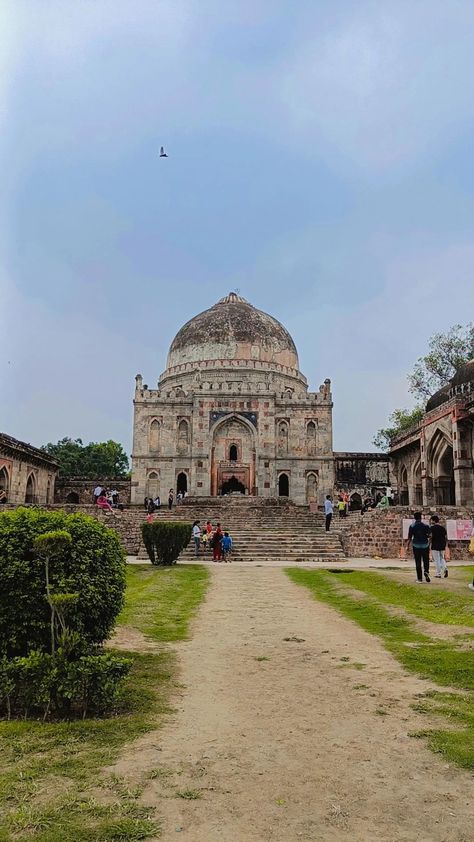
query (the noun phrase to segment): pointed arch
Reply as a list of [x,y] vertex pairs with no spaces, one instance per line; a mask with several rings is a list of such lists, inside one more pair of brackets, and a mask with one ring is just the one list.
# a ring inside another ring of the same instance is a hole
[[278,451],[280,454],[284,454],[288,453],[289,431],[289,426],[288,422],[284,420],[280,420],[277,424],[277,441]]
[[160,447],[161,431],[161,424],[159,419],[155,418],[151,420],[149,427],[149,447],[150,451],[154,452],[158,452]]
[[278,497],[289,497],[289,475],[285,472],[279,473],[278,482]]
[[314,455],[316,451],[316,442],[317,426],[314,420],[310,420],[306,426],[306,439],[307,449],[308,455]]
[[8,471],[5,465],[0,470],[0,491],[4,491],[6,495],[6,499],[8,500],[10,485],[10,480]]
[[26,486],[25,499],[25,503],[32,504],[37,503],[37,481],[36,476],[34,472],[30,472],[27,481]]
[[181,419],[178,424],[178,429],[177,433],[178,437],[178,452],[181,453],[187,452],[189,444],[189,422],[185,419]]
[[311,472],[307,474],[306,481],[306,500],[308,503],[317,501],[318,484],[319,478],[316,472]]
[[153,470],[148,473],[146,485],[146,496],[150,499],[155,500],[157,496],[160,496],[160,478],[158,472]]

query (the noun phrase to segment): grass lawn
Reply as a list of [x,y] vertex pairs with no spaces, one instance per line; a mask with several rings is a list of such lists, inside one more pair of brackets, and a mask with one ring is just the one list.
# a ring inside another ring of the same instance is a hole
[[157,641],[175,641],[185,639],[188,635],[189,621],[203,598],[207,585],[209,574],[205,567],[198,565],[175,565],[171,567],[160,567],[144,564],[127,566],[127,585],[125,605],[118,619],[118,624],[133,627]]
[[[150,654],[126,653],[133,661],[132,672],[127,680],[119,710],[108,719],[47,723],[31,721],[0,721],[0,842],[123,842],[144,839],[159,831],[153,812],[139,804],[140,786],[131,791],[124,780],[102,774],[102,768],[114,762],[123,747],[141,734],[158,726],[168,711],[176,675],[175,658],[170,650]],[[149,568],[152,576],[145,576],[141,566],[129,574],[130,586],[123,615],[129,624],[146,633],[151,629],[154,639],[165,642],[186,639],[190,621],[205,593],[207,574],[202,568],[175,566],[169,569]],[[142,610],[139,582],[142,576],[145,581]],[[161,619],[154,618],[153,601],[155,597],[155,612],[163,615]]]
[[[450,760],[468,768],[474,768],[474,635],[449,641],[439,640],[418,631],[409,617],[395,616],[385,609],[385,604],[405,607],[409,613],[429,617],[430,621],[446,623],[458,622],[467,625],[465,621],[466,611],[459,620],[460,602],[441,600],[439,607],[433,601],[433,592],[426,586],[399,585],[388,581],[383,575],[367,572],[339,573],[291,568],[285,572],[294,582],[308,587],[316,598],[330,605],[371,633],[381,638],[389,651],[409,670],[424,678],[428,678],[439,685],[468,692],[463,694],[438,692],[427,694],[422,704],[416,706],[425,713],[442,714],[450,719],[450,730],[432,730],[425,732],[431,746]],[[356,588],[359,593],[353,594],[344,587]],[[414,589],[418,595],[418,605],[414,605]],[[407,606],[404,601],[405,589]]]

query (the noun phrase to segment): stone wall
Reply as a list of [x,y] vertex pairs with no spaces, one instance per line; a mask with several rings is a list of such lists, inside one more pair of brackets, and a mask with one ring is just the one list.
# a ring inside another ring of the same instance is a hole
[[[387,510],[378,510],[366,513],[362,516],[352,516],[344,526],[342,533],[342,542],[345,554],[351,558],[367,557],[398,558],[402,540],[402,519],[413,517],[413,510],[409,508],[393,507]],[[436,509],[436,513],[440,518],[440,523],[445,524],[446,519],[473,519],[473,514],[472,510],[445,507]],[[463,541],[449,541],[449,547],[452,560],[473,560],[468,551],[469,542]],[[423,516],[429,518],[435,510],[423,510]]]
[[130,495],[131,483],[130,479],[123,479],[105,478],[91,479],[79,477],[57,477],[54,496],[54,501],[59,504],[75,502],[82,505],[90,505],[93,501],[93,490],[98,484],[110,490],[115,489],[119,492],[119,502],[127,506],[130,502]]

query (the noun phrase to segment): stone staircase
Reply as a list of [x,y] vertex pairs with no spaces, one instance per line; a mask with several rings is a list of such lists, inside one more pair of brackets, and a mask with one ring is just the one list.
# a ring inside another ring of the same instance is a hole
[[[288,501],[233,496],[226,498],[212,498],[188,499],[170,512],[165,508],[154,514],[157,519],[199,521],[202,529],[208,519],[215,526],[219,521],[224,532],[229,531],[234,545],[232,561],[255,562],[281,561],[289,563],[315,561],[341,560],[345,558],[340,536],[337,520],[329,533],[324,530],[324,516],[320,513],[312,513],[306,506],[297,506]],[[194,545],[191,540],[189,545],[180,556],[180,560],[194,560]],[[138,559],[147,559],[145,548],[141,544]],[[212,559],[212,550],[207,550],[203,558]]]

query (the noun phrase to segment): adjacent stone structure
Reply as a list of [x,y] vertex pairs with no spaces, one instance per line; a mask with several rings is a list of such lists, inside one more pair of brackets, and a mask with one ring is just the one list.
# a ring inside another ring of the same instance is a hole
[[335,452],[334,457],[336,489],[348,491],[350,498],[350,510],[360,510],[365,499],[370,495],[377,503],[391,486],[390,458],[387,454],[373,453]]
[[300,371],[296,347],[289,333],[277,320],[254,307],[236,293],[230,294],[183,326],[171,344],[166,368],[155,389],[143,384],[141,374],[136,377],[132,466],[132,503],[142,503],[145,496],[160,495],[164,501],[170,488],[198,497],[215,496],[237,491],[262,497],[289,496],[297,503],[322,502],[324,495],[334,490],[334,464],[332,448],[332,401],[330,380],[325,380],[316,393],[309,392],[306,379]]
[[22,442],[0,432],[0,491],[4,491],[6,495],[6,500],[9,504],[18,505],[23,503],[45,505],[53,502],[55,480],[59,467],[56,461],[45,452],[29,444]]
[[119,502],[127,506],[130,502],[130,479],[100,478],[93,479],[80,477],[58,477],[56,481],[54,499],[54,503],[62,503],[87,505],[94,501],[93,490],[99,485],[109,490],[117,490],[119,494]]
[[449,383],[429,399],[422,421],[393,440],[390,452],[400,503],[412,506],[437,506],[441,505],[474,506],[474,359],[460,368]]

